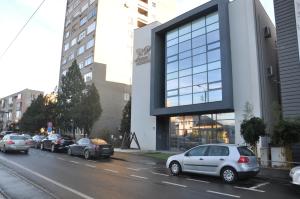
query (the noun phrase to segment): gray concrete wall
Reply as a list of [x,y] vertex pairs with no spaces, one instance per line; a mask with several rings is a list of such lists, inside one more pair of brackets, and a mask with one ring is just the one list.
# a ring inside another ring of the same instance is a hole
[[298,42],[297,42],[300,38],[297,38],[294,0],[274,0],[275,15],[277,31],[277,39],[279,67],[281,92],[282,112],[284,118],[295,117],[300,117],[300,70],[299,55]]

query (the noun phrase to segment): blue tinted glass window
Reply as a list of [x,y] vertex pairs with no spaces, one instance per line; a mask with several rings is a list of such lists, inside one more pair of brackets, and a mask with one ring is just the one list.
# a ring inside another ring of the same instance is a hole
[[176,29],[174,30],[173,30],[167,33],[166,38],[167,36],[167,41],[168,41],[177,37],[178,37],[178,30]]
[[207,89],[207,84],[198,84],[200,85],[193,86],[193,91],[194,93],[203,92],[207,92],[208,88]]
[[183,52],[191,49],[191,40],[189,40],[184,42],[183,42],[179,44],[179,52]]
[[178,90],[176,89],[177,90],[172,90],[167,92],[167,96],[169,97],[170,96],[174,96],[178,95]]
[[196,37],[192,39],[192,44],[193,48],[195,48],[201,46],[206,45],[206,35],[202,35],[197,37]]
[[168,47],[167,50],[167,57],[171,56],[172,55],[178,54],[178,45],[173,45],[175,46]]
[[215,30],[217,31],[213,31],[207,34],[207,42],[208,44],[211,43],[215,42],[220,40],[219,31],[220,30]]
[[188,75],[192,75],[192,68],[188,68],[190,69],[187,69],[179,71],[179,77],[188,76]]
[[192,86],[192,76],[185,76],[187,77],[183,77],[179,79],[179,84],[180,88],[185,87]]
[[191,58],[185,58],[187,59],[180,60],[179,63],[179,69],[181,69],[179,70],[188,68],[192,67],[192,62]]
[[209,102],[223,101],[222,100],[222,90],[212,90],[214,91],[209,91]]
[[200,93],[195,93],[193,96],[193,104],[204,103],[206,103],[207,102],[206,97],[206,93],[204,92]]
[[206,33],[205,28],[201,28],[201,29],[196,30],[192,32],[192,38],[202,35]]
[[173,39],[167,42],[167,47],[174,46],[172,45],[178,44],[178,38],[174,38],[176,39]]
[[196,30],[205,26],[205,17],[202,17],[202,18],[195,20],[192,22],[192,30]]
[[207,25],[217,22],[219,19],[218,13],[216,12],[213,13],[206,16],[206,25]]
[[189,34],[186,34],[182,36],[179,37],[179,42],[183,42],[184,41],[192,39],[191,38],[191,33],[187,33]]
[[172,62],[167,64],[167,73],[169,73],[173,72],[178,71],[178,62],[176,61],[177,62]]
[[193,74],[197,74],[198,73],[207,71],[207,66],[205,63],[204,65],[193,67]]
[[221,69],[217,69],[219,70],[208,71],[208,82],[213,82],[222,80],[221,79]]
[[220,48],[220,42],[216,42],[216,43],[209,44],[207,47],[208,50],[211,50],[216,48]]
[[193,77],[193,85],[198,85],[207,83],[207,74],[205,71],[204,73],[194,74]]
[[191,51],[193,51],[193,55],[201,54],[202,53],[206,52],[206,46],[200,46],[202,47],[195,48]]
[[182,105],[187,105],[192,104],[192,95],[182,95],[184,96],[180,96],[179,99],[179,104]]
[[176,54],[175,56],[169,57],[167,59],[168,64],[170,62],[176,61],[178,58],[178,56]]
[[180,27],[179,30],[179,36],[186,34],[191,32],[191,24],[190,23],[185,25]]
[[202,53],[204,54],[201,54],[193,56],[193,66],[196,66],[206,64],[207,60],[206,62],[206,53]]
[[167,80],[178,78],[178,72],[175,72],[167,74]]
[[221,68],[221,62],[219,61],[215,62],[213,62],[208,64],[208,70],[211,70]]
[[183,59],[189,57],[191,57],[191,50],[186,51],[184,52],[179,54],[179,59]]
[[206,32],[209,32],[219,29],[219,23],[213,23],[215,24],[208,25],[206,28]]
[[179,88],[178,87],[178,79],[173,79],[175,80],[171,80],[167,81],[167,90],[171,90]]
[[178,96],[174,97],[168,97],[166,101],[166,105],[167,107],[178,106]]
[[217,50],[209,51],[207,54],[208,61],[209,63],[212,62],[220,60],[220,49],[215,49]]
[[182,95],[191,94],[192,92],[192,87],[184,87],[186,88],[182,88],[179,90],[179,94]]

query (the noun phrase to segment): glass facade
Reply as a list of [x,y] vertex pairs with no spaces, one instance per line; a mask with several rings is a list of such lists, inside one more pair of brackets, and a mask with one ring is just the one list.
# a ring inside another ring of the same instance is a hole
[[202,115],[186,116],[170,117],[169,123],[170,143],[170,150],[183,151],[191,148],[200,144],[219,143],[228,143],[233,144],[235,139],[235,113],[220,113],[218,114],[208,114]]
[[165,50],[166,54],[165,61],[165,78],[166,82],[165,99],[165,106],[169,107],[222,101],[222,73],[220,49],[219,18],[218,12],[214,12],[168,32],[167,32],[166,37]]

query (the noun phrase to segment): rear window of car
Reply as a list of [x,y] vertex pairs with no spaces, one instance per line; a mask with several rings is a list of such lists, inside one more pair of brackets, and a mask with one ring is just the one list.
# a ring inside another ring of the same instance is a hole
[[104,140],[100,139],[91,139],[91,142],[96,145],[103,145],[108,143]]
[[239,150],[240,155],[245,156],[255,156],[255,154],[250,150],[246,147],[238,147],[238,152]]
[[10,136],[10,139],[13,140],[25,140],[27,139],[23,136]]

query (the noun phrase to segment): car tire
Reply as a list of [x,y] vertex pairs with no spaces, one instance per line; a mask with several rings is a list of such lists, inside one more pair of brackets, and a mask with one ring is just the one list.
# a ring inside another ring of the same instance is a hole
[[72,152],[71,148],[69,147],[67,152],[69,156],[72,156],[73,155]]
[[54,153],[55,151],[55,147],[52,143],[51,148],[51,152]]
[[3,153],[7,153],[7,151],[5,147],[5,144],[2,149],[2,150]]
[[228,184],[232,184],[235,183],[238,177],[237,173],[235,169],[231,167],[226,167],[222,169],[221,172],[221,177],[224,182]]
[[176,161],[172,161],[169,166],[170,171],[172,175],[176,175],[175,176],[180,174],[181,172],[181,167],[180,163]]
[[89,150],[85,150],[84,153],[84,157],[86,160],[90,159],[90,154]]
[[40,145],[40,149],[43,150],[44,150],[44,144],[42,142]]
[[29,154],[27,153],[30,151],[26,150],[24,152],[25,154]]

